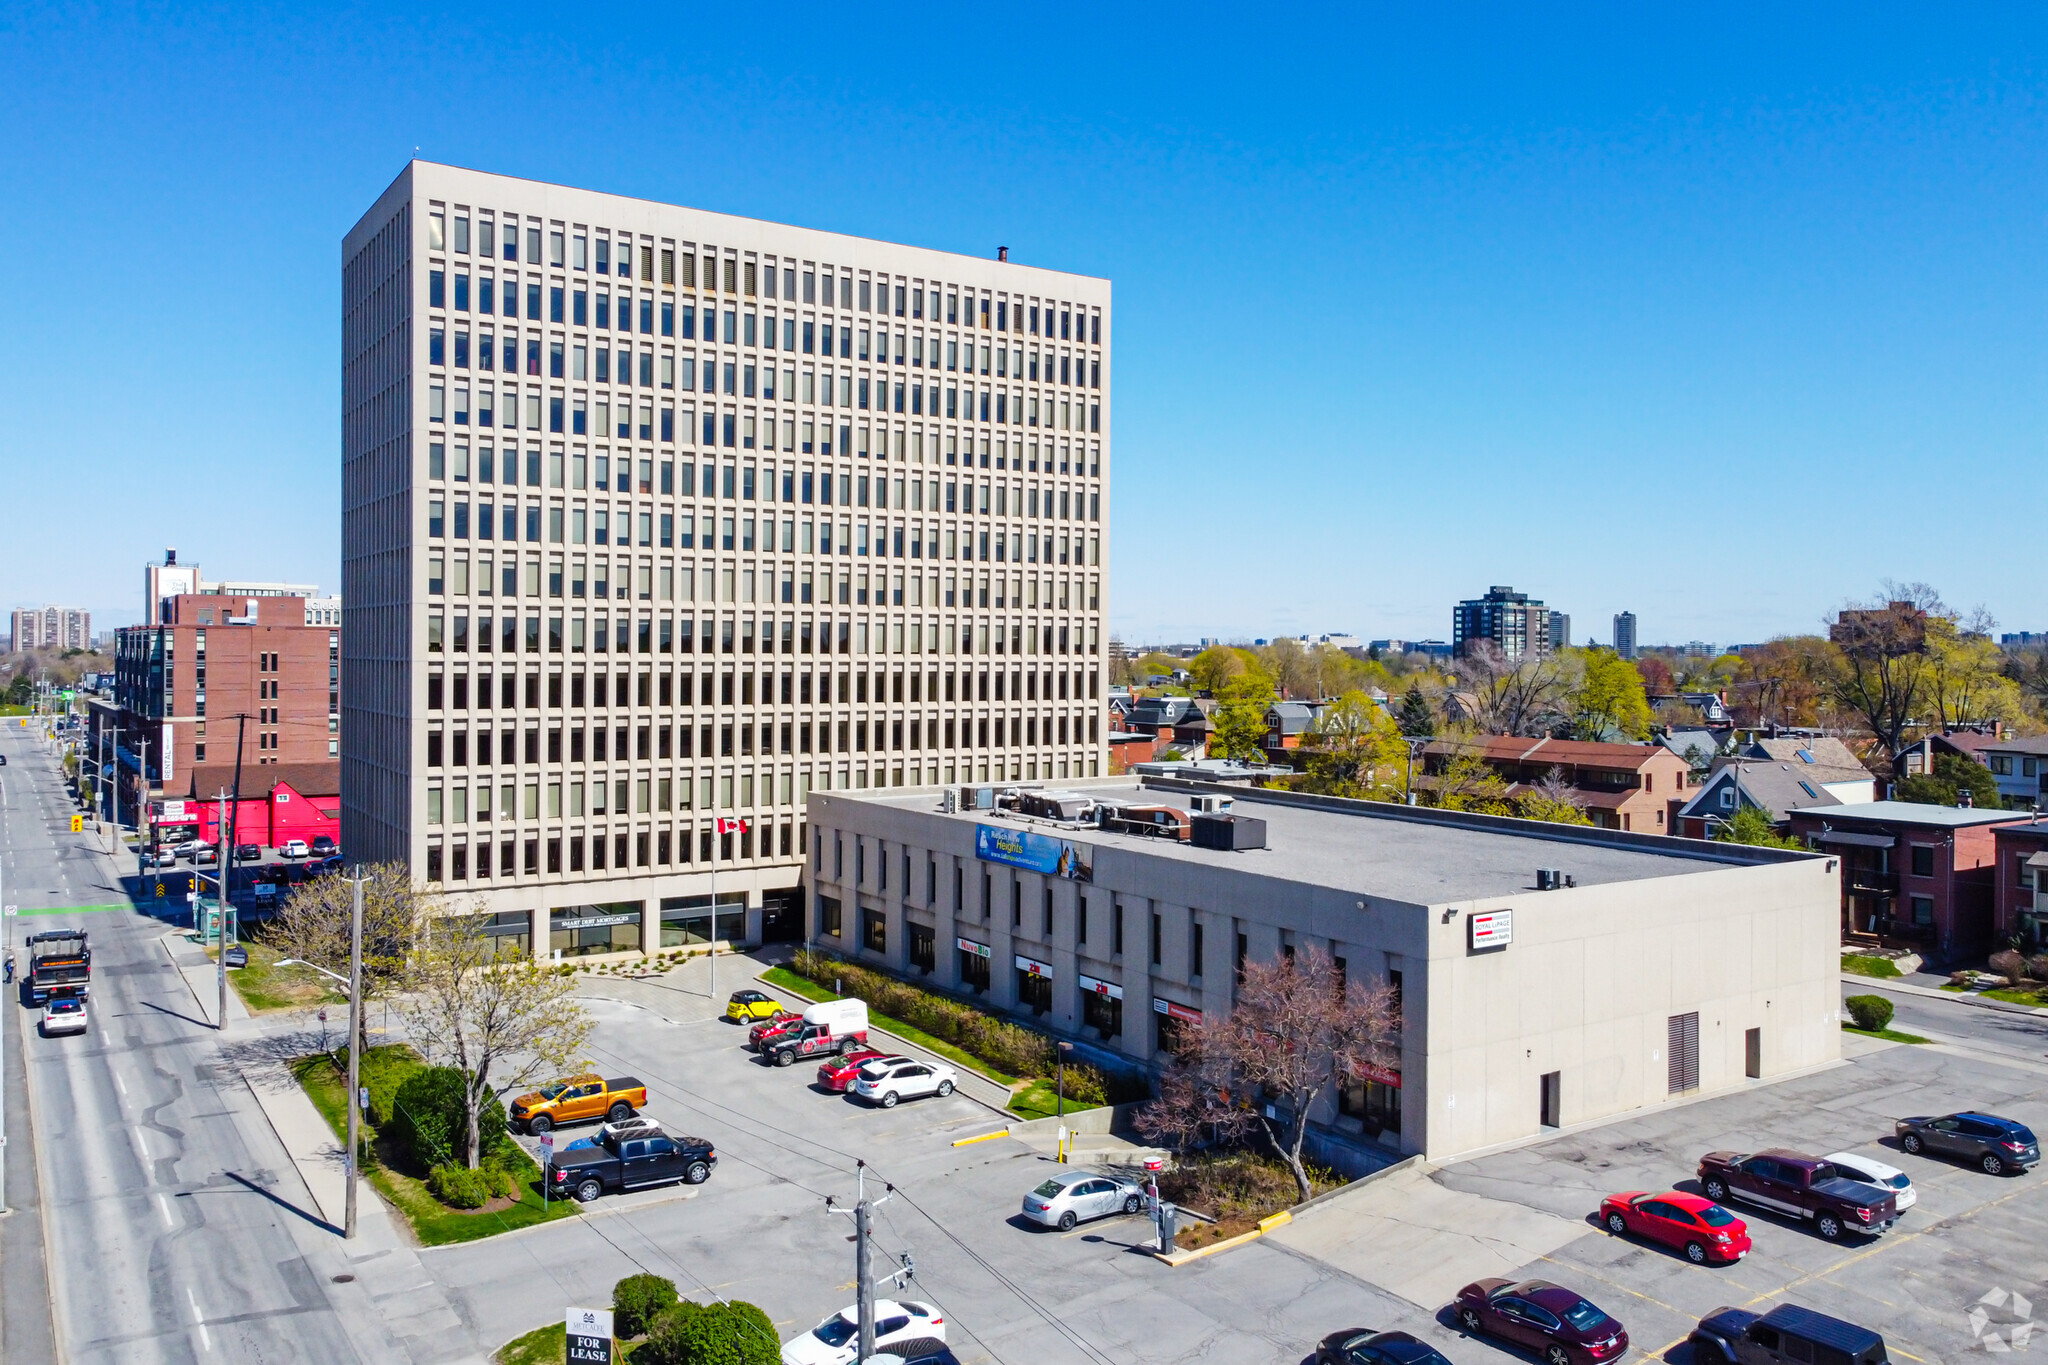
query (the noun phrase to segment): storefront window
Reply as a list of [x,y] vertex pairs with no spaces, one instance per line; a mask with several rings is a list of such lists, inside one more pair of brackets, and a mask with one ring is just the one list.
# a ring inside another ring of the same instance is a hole
[[1082,993],[1082,1012],[1084,1026],[1095,1029],[1105,1039],[1121,1035],[1121,1000],[1087,987],[1084,982]]
[[1155,997],[1153,1001],[1155,1026],[1155,1052],[1176,1056],[1185,1046],[1186,1036],[1200,1021],[1202,1016],[1199,1010]]
[[1050,1012],[1052,1002],[1052,982],[1049,974],[1037,973],[1020,966],[1017,970],[1017,991],[1020,1005],[1030,1009],[1034,1015]]
[[1384,1132],[1398,1133],[1401,1129],[1400,1086],[1376,1080],[1364,1080],[1339,1088],[1339,1113],[1360,1119],[1367,1133],[1375,1137]]
[[502,956],[531,957],[532,916],[524,911],[474,916],[477,932],[496,938],[498,951]]
[[874,910],[862,910],[861,940],[863,949],[878,953],[887,953],[887,940],[886,917],[883,912]]
[[643,902],[632,901],[556,908],[550,915],[550,949],[564,957],[617,952],[637,952],[642,950],[641,916]]
[[935,934],[932,928],[912,923],[907,926],[910,965],[921,973],[929,975],[935,968]]
[[957,941],[959,953],[961,982],[964,987],[978,994],[988,992],[991,983],[990,951],[987,946],[963,938]]
[[[659,947],[668,948],[707,945],[712,939],[711,899],[708,895],[666,897],[660,902]],[[731,892],[718,895],[716,938],[729,943],[743,941],[745,932],[746,892]],[[834,924],[826,932],[836,934],[838,902],[820,898],[821,916],[829,904]]]

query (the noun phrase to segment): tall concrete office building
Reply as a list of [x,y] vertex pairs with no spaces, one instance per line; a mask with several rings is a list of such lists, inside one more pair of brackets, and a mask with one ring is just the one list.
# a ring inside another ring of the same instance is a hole
[[1473,643],[1484,639],[1497,646],[1505,658],[1511,661],[1545,654],[1553,648],[1551,613],[1544,603],[1508,586],[1495,585],[1481,598],[1463,600],[1454,608],[1452,647],[1462,657]]
[[1615,615],[1613,619],[1613,640],[1616,653],[1623,659],[1634,659],[1637,653],[1636,634],[1636,618],[1633,612],[1625,611]]
[[416,876],[535,953],[626,951],[800,933],[797,886],[808,792],[1100,775],[1107,763],[1103,707],[1110,440],[1110,287],[1108,281],[414,161],[344,239],[343,823],[351,856],[408,862]]

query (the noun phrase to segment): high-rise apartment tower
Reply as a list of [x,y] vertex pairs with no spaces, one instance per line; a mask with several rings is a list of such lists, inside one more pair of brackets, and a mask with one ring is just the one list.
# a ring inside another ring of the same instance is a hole
[[1107,764],[1103,711],[1110,426],[1110,285],[1102,280],[414,161],[344,240],[343,842],[353,857],[400,861],[532,952],[615,952],[799,933],[795,902],[808,791],[1091,777]]
[[1452,647],[1461,656],[1478,640],[1491,641],[1509,661],[1547,653],[1552,647],[1551,614],[1543,602],[1506,586],[1492,586],[1483,598],[1462,600],[1454,609]]
[[1633,612],[1625,611],[1615,615],[1613,619],[1613,642],[1616,653],[1623,659],[1634,659],[1637,653],[1636,634],[1636,618]]

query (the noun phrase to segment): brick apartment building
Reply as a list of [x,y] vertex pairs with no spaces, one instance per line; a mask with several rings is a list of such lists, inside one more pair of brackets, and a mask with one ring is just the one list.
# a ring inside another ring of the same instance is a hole
[[[240,729],[244,794],[271,789],[260,769],[290,764],[297,772],[339,765],[339,627],[308,624],[305,598],[177,594],[164,598],[158,624],[124,628],[118,635],[113,703],[93,704],[89,752],[101,756],[110,729],[123,776],[123,817],[133,818],[134,774],[145,764],[151,797],[188,795],[194,768],[233,770]],[[305,780],[323,796],[339,789],[328,780]]]
[[2015,812],[1879,800],[1868,804],[1824,806],[1791,812],[1790,831],[1817,851],[1841,857],[1843,936],[1898,941],[1915,945],[1930,961],[1948,963],[1979,959],[1995,945],[1996,873],[2003,826],[2027,823]]
[[1660,745],[1640,745],[1494,736],[1472,742],[1432,742],[1424,752],[1425,777],[1438,775],[1457,753],[1477,750],[1480,758],[1509,784],[1510,796],[1520,796],[1554,775],[1574,791],[1590,820],[1600,827],[1646,833],[1669,833],[1668,818],[1673,798],[1687,799],[1694,793],[1688,761]]
[[2003,947],[2012,937],[2019,937],[2021,950],[2031,955],[2048,949],[2048,825],[2032,815],[2022,822],[1995,827],[1996,857],[1994,875],[1993,947]]

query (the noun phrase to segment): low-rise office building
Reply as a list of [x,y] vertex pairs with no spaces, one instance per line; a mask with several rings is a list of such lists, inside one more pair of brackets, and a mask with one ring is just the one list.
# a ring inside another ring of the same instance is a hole
[[1153,1068],[1170,1052],[1184,1023],[1232,1008],[1237,963],[1315,947],[1341,960],[1348,979],[1382,978],[1400,988],[1405,1023],[1400,1064],[1325,1093],[1313,1118],[1333,1128],[1361,1127],[1388,1146],[1441,1158],[1694,1093],[1721,1090],[1819,1065],[1839,1056],[1835,857],[1156,778],[1071,784],[1082,799],[1189,808],[1231,800],[1239,834],[1263,821],[1261,848],[1219,849],[976,806],[989,789],[935,789],[811,794],[808,940],[815,946],[965,995]]

